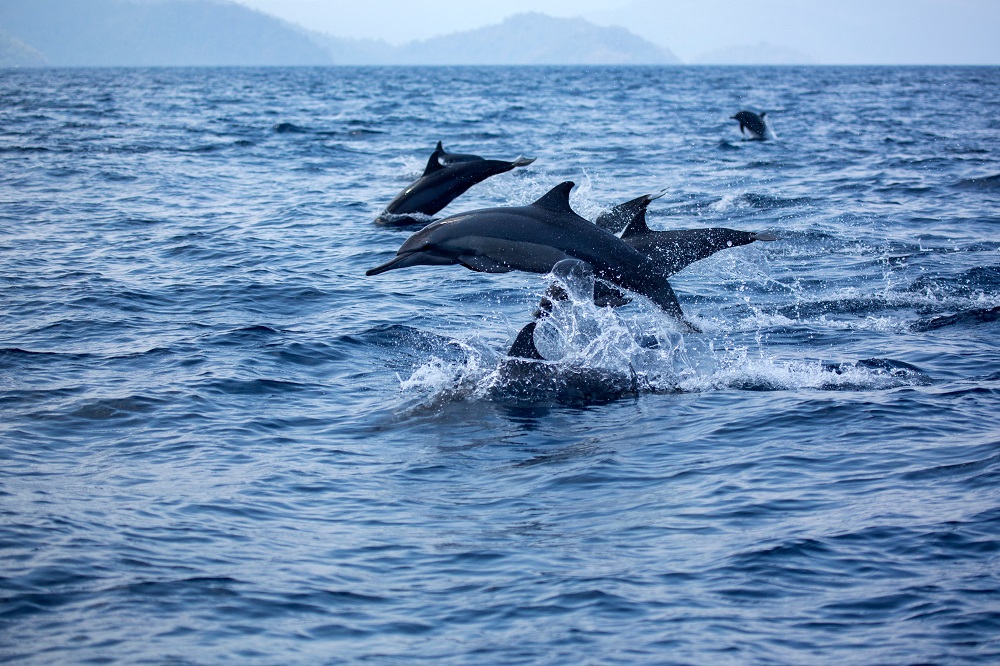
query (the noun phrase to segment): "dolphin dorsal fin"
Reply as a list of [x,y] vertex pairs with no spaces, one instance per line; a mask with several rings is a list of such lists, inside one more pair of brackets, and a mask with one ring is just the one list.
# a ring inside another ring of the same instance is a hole
[[530,205],[539,207],[555,213],[573,213],[569,203],[569,194],[575,183],[571,181],[566,181],[554,187],[548,192]]
[[426,176],[444,168],[446,168],[439,162],[439,158],[446,153],[445,152],[440,141],[439,141],[435,150],[431,155],[428,161],[422,176]]
[[536,347],[534,341],[533,336],[536,326],[536,322],[531,322],[521,329],[507,354],[511,357],[532,360],[545,360]]

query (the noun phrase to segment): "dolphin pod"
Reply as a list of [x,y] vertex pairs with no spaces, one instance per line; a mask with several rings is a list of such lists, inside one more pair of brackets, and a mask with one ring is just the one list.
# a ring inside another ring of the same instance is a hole
[[759,115],[749,111],[744,111],[739,112],[731,118],[739,122],[741,134],[745,133],[744,130],[748,131],[751,138],[757,140],[767,140],[767,127],[764,120],[766,112],[761,112]]
[[[569,195],[575,184],[566,180],[527,206],[484,208],[432,221],[407,239],[390,260],[365,272],[370,277],[395,269],[423,265],[460,265],[472,271],[491,273],[521,271],[573,278],[588,277],[581,282],[590,286],[584,299],[592,298],[598,306],[620,306],[632,300],[626,292],[642,294],[691,332],[700,330],[687,321],[667,277],[723,249],[777,238],[770,234],[716,228],[663,231],[650,230],[645,215],[650,202],[662,196],[664,191],[637,197],[601,213],[592,223],[578,215],[570,206]],[[512,161],[490,160],[472,154],[448,153],[439,140],[421,177],[397,195],[375,222],[395,226],[422,224],[475,184],[501,173],[533,163],[534,159],[520,157]],[[519,363],[517,375],[526,381],[538,373],[529,369],[534,362],[545,360],[533,343],[538,320],[551,314],[554,301],[570,297],[560,283],[552,283],[535,312],[533,321],[521,329],[507,354],[512,363]],[[732,117],[755,139],[767,138],[764,117],[744,110]],[[626,394],[636,389],[634,376],[615,390]],[[600,385],[600,375],[587,380]]]
[[425,224],[428,220],[413,217],[414,213],[426,216],[434,215],[474,185],[491,177],[534,162],[533,158],[519,157],[513,161],[491,160],[472,155],[446,153],[439,141],[436,150],[431,154],[422,176],[402,190],[376,219],[377,223],[389,226],[402,226],[418,224]]

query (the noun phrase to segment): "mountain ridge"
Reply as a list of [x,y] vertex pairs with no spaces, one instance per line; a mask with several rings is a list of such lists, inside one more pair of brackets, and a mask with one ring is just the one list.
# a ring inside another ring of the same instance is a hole
[[314,32],[228,0],[3,0],[0,4],[0,66],[192,66],[345,65],[593,65],[679,64],[675,54],[619,26],[602,27],[580,18],[558,18],[535,12],[515,14],[496,24],[396,46],[377,40],[352,40]]

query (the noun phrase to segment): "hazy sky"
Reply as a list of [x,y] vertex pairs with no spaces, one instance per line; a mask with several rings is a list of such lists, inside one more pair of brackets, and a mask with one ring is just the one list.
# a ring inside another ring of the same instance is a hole
[[731,0],[416,0],[237,0],[243,4],[273,14],[310,29],[341,37],[383,39],[395,44],[494,24],[513,14],[533,10],[560,17],[580,16],[601,25],[620,25],[657,44],[668,47],[684,61],[716,49],[764,42],[797,50],[818,62],[834,64],[1000,64],[1000,0],[754,0],[747,2]]

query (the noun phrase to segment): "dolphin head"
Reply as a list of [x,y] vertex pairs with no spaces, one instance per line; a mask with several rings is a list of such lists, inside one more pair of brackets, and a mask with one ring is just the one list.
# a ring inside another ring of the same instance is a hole
[[365,272],[367,276],[379,275],[390,270],[420,265],[448,265],[457,263],[456,258],[442,249],[441,244],[449,236],[447,227],[443,229],[439,221],[429,225],[413,234],[401,245],[394,258]]

